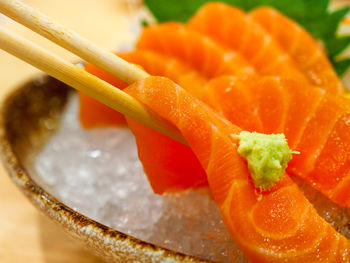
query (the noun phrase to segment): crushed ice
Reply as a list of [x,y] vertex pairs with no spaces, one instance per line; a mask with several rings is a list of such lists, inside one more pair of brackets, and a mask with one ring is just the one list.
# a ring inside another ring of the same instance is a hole
[[160,196],[153,193],[139,162],[134,139],[129,130],[125,128],[109,128],[90,130],[84,130],[80,127],[77,117],[78,101],[75,95],[70,101],[63,116],[60,128],[51,138],[36,158],[35,168],[40,177],[52,190],[52,194],[63,202],[77,211],[97,221],[115,229],[146,241],[171,249],[210,260],[221,262],[246,262],[241,252],[237,249],[223,223],[218,210],[207,189],[198,190]]
[[[68,104],[62,119],[60,128],[51,138],[36,158],[35,169],[41,180],[48,185],[54,196],[77,211],[101,223],[145,241],[180,252],[219,262],[248,262],[233,242],[221,219],[219,212],[207,189],[203,188],[198,190],[160,196],[153,193],[139,162],[134,139],[130,132],[127,128],[108,128],[89,130],[83,130],[80,126],[77,117],[78,104],[77,97],[73,96]],[[300,179],[293,177],[305,195],[314,205],[320,215],[338,231],[350,239],[350,210],[335,205]]]

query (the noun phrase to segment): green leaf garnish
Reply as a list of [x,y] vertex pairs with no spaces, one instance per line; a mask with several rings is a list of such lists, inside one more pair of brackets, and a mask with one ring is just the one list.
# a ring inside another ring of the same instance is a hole
[[344,75],[349,68],[350,66],[350,58],[346,59],[345,59],[338,61],[334,61],[333,64],[336,71],[339,76],[340,76]]
[[336,38],[329,39],[326,43],[326,48],[330,57],[334,57],[336,56],[346,49],[350,42],[350,35],[346,36],[343,36]]
[[[350,8],[344,8],[332,11],[329,10],[329,0],[222,0],[221,2],[249,11],[254,8],[261,6],[270,6],[275,8],[301,25],[316,38],[323,42],[325,47],[337,73],[340,77],[349,69],[350,63],[348,59],[340,60],[336,57],[350,45],[350,35],[344,36],[338,36],[337,32],[340,22],[349,12]],[[207,0],[144,0],[146,5],[152,13],[158,22],[174,21],[185,22],[204,4],[213,1]]]
[[142,19],[141,22],[142,27],[145,27],[149,26],[149,22],[145,19]]

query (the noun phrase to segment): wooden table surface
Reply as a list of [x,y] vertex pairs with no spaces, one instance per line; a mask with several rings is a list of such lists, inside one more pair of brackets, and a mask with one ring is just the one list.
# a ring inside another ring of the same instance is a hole
[[[11,263],[33,262],[38,263],[75,263],[79,262],[92,263],[103,262],[85,251],[83,247],[70,239],[55,225],[38,212],[10,180],[2,165],[0,163],[0,262]],[[112,50],[123,43],[127,43],[130,36],[127,23],[130,10],[127,0],[27,0],[28,3],[50,16],[59,22],[73,29],[83,36],[93,41],[105,49]],[[0,50],[0,78],[1,82],[0,99],[3,99],[5,94],[28,79],[40,73],[38,70]],[[6,18],[0,14],[0,24],[12,29],[31,40],[71,61],[78,61],[78,58],[12,21]]]

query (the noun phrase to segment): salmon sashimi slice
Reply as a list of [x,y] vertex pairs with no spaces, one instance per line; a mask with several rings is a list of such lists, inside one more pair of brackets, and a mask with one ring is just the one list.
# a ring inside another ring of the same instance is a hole
[[[188,65],[174,58],[146,50],[137,50],[132,52],[120,53],[117,55],[128,61],[142,66],[148,73],[155,75],[165,76],[170,78],[183,87],[187,88],[191,93],[199,98],[204,97],[207,79],[201,75],[195,70]],[[102,126],[109,126],[122,125],[126,124],[124,116],[118,112],[82,93],[79,93],[80,107],[79,116],[81,124],[85,128],[94,128]],[[110,74],[89,63],[88,62],[85,66],[86,71],[121,89],[127,88],[127,84]]]
[[[276,77],[263,77],[247,78],[226,76],[209,81],[209,93],[219,106],[219,110],[213,107],[231,122],[252,131],[261,123],[261,133],[275,133],[284,132],[291,149],[299,151],[289,163],[287,170],[290,174],[297,175],[305,180],[308,184],[334,202],[341,206],[350,207],[350,191],[346,190],[350,183],[350,108],[347,99],[327,93],[315,86],[307,86],[303,83]],[[246,91],[250,92],[248,96]]]
[[212,80],[208,84],[208,96],[210,96],[213,102],[208,104],[230,121],[244,130],[262,132],[267,134],[274,133],[283,133],[288,116],[288,112],[290,100],[290,94],[284,90],[279,77],[250,77],[250,78],[230,76],[223,76]]
[[[313,170],[315,161],[320,154],[336,122],[343,112],[342,104],[338,104],[339,100],[334,96],[323,96],[314,113],[311,117],[306,126],[302,136],[295,149],[296,150],[301,152],[301,154],[296,156],[290,163],[290,167],[294,170],[301,174],[307,174]],[[335,152],[334,154],[339,154]],[[337,176],[333,174],[332,176]]]
[[289,102],[289,107],[287,112],[287,116],[285,124],[284,134],[288,140],[289,145],[291,149],[296,149],[296,146],[299,142],[303,134],[307,124],[311,118],[314,114],[321,100],[325,94],[325,90],[317,88],[305,88],[305,84],[294,81],[282,80],[284,81],[280,82],[284,90],[288,93],[290,97]]
[[[290,174],[297,175],[307,182],[310,186],[319,191],[328,198],[339,205],[350,208],[350,193],[348,189],[350,178],[350,155],[349,151],[350,147],[350,109],[347,99],[328,93],[314,86],[305,86],[305,84],[289,80],[280,79],[273,77],[264,77],[254,85],[248,86],[254,88],[274,84],[281,86],[282,90],[290,97],[286,112],[281,106],[280,113],[271,114],[270,119],[271,122],[281,120],[278,116],[286,114],[286,119],[284,131],[287,139],[292,149],[300,152],[289,162],[287,170]],[[262,98],[267,98],[273,94],[265,88],[266,94],[262,94]],[[256,107],[261,107],[258,103]],[[265,134],[269,130],[264,130]],[[274,134],[279,131],[273,131]]]
[[[128,124],[137,139],[139,158],[148,177],[154,192],[161,194],[165,192],[177,191],[189,188],[199,187],[207,184],[206,176],[196,157],[190,148],[138,123],[128,120]],[[148,73],[167,76],[182,86],[187,88],[190,93],[201,99],[206,93],[206,87],[207,79],[200,74],[188,65],[174,58],[146,50],[138,50],[117,55],[130,62],[141,65]],[[125,119],[123,115],[89,97],[82,93],[80,93],[81,98],[80,105],[81,122],[85,128],[94,128],[100,126],[114,125],[124,123]],[[125,88],[126,84],[110,74],[88,63],[86,69],[90,72],[118,87]]]
[[262,75],[268,75],[281,76],[296,79],[307,82],[307,78],[298,68],[295,62],[290,58],[289,54],[285,52],[273,38],[260,24],[256,22],[248,15],[239,9],[223,3],[213,2],[204,5],[188,22],[188,26],[192,29],[208,36],[228,48],[239,52],[247,61],[253,65],[258,73]]
[[[137,139],[139,158],[148,177],[154,192],[159,194],[207,185],[207,179],[204,171],[196,157],[190,148],[138,123],[128,120],[128,124]],[[205,78],[188,65],[174,58],[146,50],[138,50],[117,55],[130,62],[143,66],[148,73],[167,76],[187,89],[195,96],[199,98],[204,97],[207,79]],[[79,93],[80,99],[80,119],[84,128],[95,128],[100,126],[119,125],[125,123],[124,115],[104,105],[83,93]],[[122,82],[117,78],[91,64],[86,64],[86,70],[96,75],[102,79],[119,88],[124,88],[128,85]]]
[[263,125],[256,109],[255,102],[253,98],[254,97],[251,91],[247,86],[256,82],[247,81],[247,79],[234,76],[223,76],[211,80],[208,84],[208,94],[207,104],[211,106],[214,110],[222,115],[231,122],[245,130],[252,132],[254,131],[259,132],[263,132]]
[[[116,126],[125,125],[126,123],[124,115],[90,97],[82,92],[78,92],[79,96],[79,119],[82,126],[86,129],[109,126]],[[87,63],[85,66],[85,70],[90,73],[96,76],[112,85],[121,89],[123,89],[128,86],[128,85],[112,75],[93,65],[94,64]]]
[[[165,192],[169,192],[208,185],[207,179],[204,171],[199,164],[198,160],[189,148],[128,118],[127,119],[129,127],[135,136],[138,148],[138,154],[143,166],[145,172],[155,193],[161,194]],[[253,109],[254,107],[253,96],[250,90],[246,88],[247,82],[245,78],[240,78],[232,76],[225,76],[214,79],[208,83],[206,96],[203,96],[203,100],[217,112],[224,116],[232,122],[248,131],[262,131],[262,124],[258,115]],[[249,83],[254,85],[254,82]]]
[[165,192],[171,192],[184,190],[190,188],[195,188],[208,185],[205,171],[201,166],[197,158],[189,147],[184,145],[137,122],[127,118],[128,125],[135,137],[137,145],[139,158],[142,163],[144,171],[146,174],[154,192],[158,194],[162,194]]
[[285,127],[285,123],[287,118],[287,111],[289,107],[290,99],[289,94],[285,91],[280,83],[280,77],[266,77],[255,83],[251,83],[248,87],[253,95],[253,98],[255,98],[254,104],[257,108],[258,116],[259,114],[262,124],[263,128],[263,132],[267,134],[276,133],[283,133]]
[[79,100],[79,117],[80,123],[84,129],[91,129],[100,127],[117,126],[122,126],[126,125],[126,123],[124,115],[118,112],[103,104],[89,96],[81,92],[78,92]]
[[314,208],[285,173],[284,179],[269,191],[258,194],[252,183],[246,163],[237,152],[238,142],[232,135],[240,133],[241,129],[221,117],[204,104],[192,96],[169,79],[158,77],[151,77],[138,82],[125,89],[128,93],[177,127],[189,143],[207,174],[209,186],[218,205],[224,221],[237,245],[252,262],[348,262],[350,246],[349,241],[335,230],[319,216]]
[[349,153],[350,145],[350,111],[348,110],[339,117],[334,126],[320,154],[315,162],[314,169],[306,176],[315,189],[320,189],[324,192],[335,202],[347,207],[350,207],[350,152]]
[[345,91],[344,87],[333,68],[324,49],[309,33],[296,23],[273,8],[265,7],[254,9],[250,14],[251,18],[262,26],[271,35],[294,60],[299,67],[307,76],[311,83],[317,86],[321,86],[329,92],[335,94],[343,94]]
[[[305,86],[305,84],[276,77],[261,77],[259,81],[255,80],[252,84],[240,85],[251,90],[255,97],[259,97],[260,103],[254,103],[263,125],[263,133],[275,133],[284,132],[287,140],[292,149],[300,152],[289,162],[287,170],[290,174],[297,175],[302,178],[311,186],[339,205],[350,208],[350,192],[345,189],[349,186],[350,174],[350,108],[347,99],[326,92],[314,86]],[[278,124],[284,123],[282,129]],[[226,96],[227,101],[232,99]],[[283,98],[286,98],[284,103]]]
[[136,50],[131,52],[123,53],[120,56],[129,62],[137,64],[143,67],[146,71],[152,75],[165,76],[171,79],[181,86],[187,90],[193,95],[201,99],[205,92],[205,88],[208,81],[209,80],[188,64],[181,61],[174,57],[169,56],[161,54],[148,50]]
[[206,36],[192,30],[182,24],[174,22],[145,27],[137,43],[137,49],[145,49],[176,57],[182,61],[189,64],[203,75],[208,78],[224,75],[251,75],[255,73],[254,69],[241,55],[234,51],[227,49],[216,43]]

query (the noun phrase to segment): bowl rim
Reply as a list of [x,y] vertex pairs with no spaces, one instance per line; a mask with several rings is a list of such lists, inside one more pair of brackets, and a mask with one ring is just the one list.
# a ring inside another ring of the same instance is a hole
[[[61,225],[73,237],[84,236],[88,246],[97,247],[93,243],[94,241],[103,247],[107,247],[109,253],[137,253],[143,257],[145,262],[157,262],[164,261],[171,262],[211,262],[201,259],[155,245],[146,242],[111,228],[88,217],[74,210],[67,205],[58,200],[44,189],[31,178],[30,174],[25,168],[17,156],[9,139],[7,127],[7,119],[10,106],[14,99],[21,95],[30,85],[35,85],[36,80],[46,77],[49,81],[53,79],[44,74],[31,78],[5,94],[1,103],[0,112],[0,157],[4,166],[12,180],[31,202],[37,208],[52,220]],[[47,82],[38,84],[39,85],[46,85]],[[88,239],[93,239],[90,243]]]

